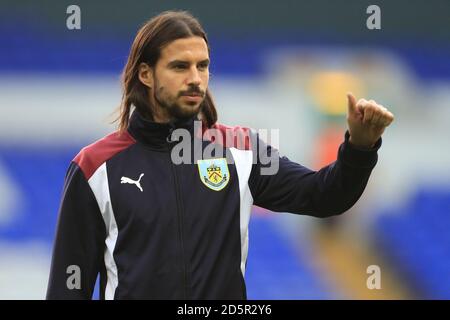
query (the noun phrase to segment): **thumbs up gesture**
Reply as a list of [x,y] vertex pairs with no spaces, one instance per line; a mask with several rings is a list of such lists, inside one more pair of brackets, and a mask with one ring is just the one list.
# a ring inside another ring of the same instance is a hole
[[350,137],[349,142],[356,146],[364,148],[370,148],[374,146],[383,133],[386,127],[390,125],[394,119],[394,115],[383,106],[372,100],[359,99],[357,103],[354,96],[350,93],[347,94],[348,102],[348,107],[347,120]]

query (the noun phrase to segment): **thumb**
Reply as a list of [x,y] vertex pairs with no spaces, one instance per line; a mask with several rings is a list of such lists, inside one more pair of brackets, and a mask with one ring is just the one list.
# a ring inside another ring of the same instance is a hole
[[354,113],[356,113],[356,99],[351,92],[349,92],[347,93],[348,105],[348,110],[349,114]]

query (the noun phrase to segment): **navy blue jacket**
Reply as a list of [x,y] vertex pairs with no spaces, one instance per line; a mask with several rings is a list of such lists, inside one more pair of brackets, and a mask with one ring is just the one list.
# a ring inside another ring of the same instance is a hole
[[[208,139],[201,139],[194,125],[195,118],[163,124],[147,121],[136,111],[131,115],[129,129],[123,133],[115,132],[82,149],[71,163],[67,172],[60,208],[47,295],[47,299],[91,299],[97,275],[100,274],[100,295],[102,299],[246,299],[245,274],[249,237],[248,228],[252,204],[274,211],[323,217],[340,214],[352,207],[362,194],[377,159],[377,151],[381,144],[381,138],[372,150],[357,149],[348,142],[348,131],[338,151],[337,161],[317,171],[313,171],[284,157],[278,156],[275,149],[261,141],[254,131],[246,128],[215,125],[216,132],[232,135],[233,139],[210,135]],[[192,151],[198,141],[196,151],[214,150],[209,158],[197,159],[194,152],[176,151],[190,161],[178,164],[172,161],[173,150],[180,146],[172,134],[174,129],[184,129],[191,133]],[[262,170],[270,165],[261,158],[261,151],[274,156],[278,171],[271,175],[262,174]]]

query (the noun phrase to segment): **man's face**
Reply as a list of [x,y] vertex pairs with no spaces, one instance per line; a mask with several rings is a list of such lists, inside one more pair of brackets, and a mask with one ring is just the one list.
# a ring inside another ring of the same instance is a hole
[[163,111],[172,118],[187,118],[197,114],[204,99],[209,80],[209,56],[207,44],[203,38],[195,36],[190,38],[178,39],[170,43],[161,50],[160,58],[155,67],[153,76],[154,90],[156,102],[164,109]]

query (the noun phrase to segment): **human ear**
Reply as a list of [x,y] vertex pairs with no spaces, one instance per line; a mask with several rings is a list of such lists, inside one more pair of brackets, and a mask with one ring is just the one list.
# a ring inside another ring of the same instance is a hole
[[141,82],[142,83],[149,88],[152,88],[153,86],[153,68],[152,68],[146,63],[141,63],[138,68],[138,75],[139,79]]

